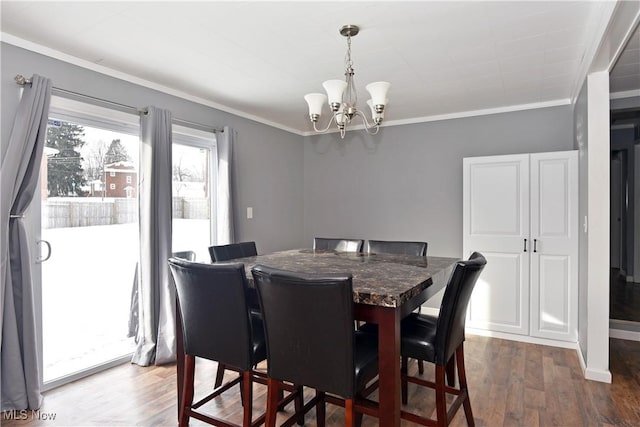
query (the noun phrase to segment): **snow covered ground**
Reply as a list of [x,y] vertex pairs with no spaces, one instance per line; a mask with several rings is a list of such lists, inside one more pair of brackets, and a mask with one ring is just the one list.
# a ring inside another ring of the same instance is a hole
[[[139,244],[137,223],[113,225],[66,228],[42,229],[42,237],[52,244],[52,257],[42,264],[43,280],[43,334],[44,356],[44,382],[48,381],[101,364],[132,352],[134,347],[133,339],[127,337],[133,279],[139,252]],[[198,260],[204,262],[209,260],[207,249],[209,243],[208,220],[195,220],[175,219],[173,250],[196,250]]]

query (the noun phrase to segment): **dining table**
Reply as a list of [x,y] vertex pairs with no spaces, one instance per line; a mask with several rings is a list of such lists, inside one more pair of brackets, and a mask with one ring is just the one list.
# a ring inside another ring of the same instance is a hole
[[[379,358],[379,387],[378,391],[379,425],[392,427],[400,426],[401,410],[401,346],[400,321],[445,287],[458,258],[376,253],[344,252],[329,250],[294,249],[237,259],[226,262],[243,263],[249,283],[253,286],[252,268],[259,264],[275,268],[304,273],[319,274],[352,274],[352,282],[355,320],[378,324]],[[177,341],[178,403],[180,403],[182,386],[181,382],[184,360],[180,314],[177,309]]]

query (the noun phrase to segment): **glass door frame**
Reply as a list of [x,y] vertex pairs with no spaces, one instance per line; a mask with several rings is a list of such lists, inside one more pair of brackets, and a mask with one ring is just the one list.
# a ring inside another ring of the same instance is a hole
[[196,148],[207,149],[209,152],[208,160],[209,164],[209,170],[208,183],[210,191],[210,215],[209,222],[210,232],[209,236],[210,246],[216,243],[217,218],[217,137],[215,133],[208,131],[204,131],[190,127],[173,124],[172,128],[173,132],[172,139],[172,144],[188,146]]
[[[79,379],[130,361],[133,353],[121,356],[99,365],[90,367],[50,381],[44,382],[43,294],[43,280],[41,263],[42,221],[41,217],[42,205],[41,197],[38,191],[26,212],[24,221],[30,237],[29,246],[34,290],[35,315],[37,334],[37,359],[39,370],[38,374],[41,390],[44,392]],[[129,111],[114,110],[113,104],[106,102],[105,107],[55,95],[52,95],[49,117],[118,132],[139,137],[139,116],[133,114]],[[42,180],[48,177],[39,176],[37,189],[41,188]],[[50,249],[55,252],[55,247]],[[43,156],[43,162],[47,159]]]

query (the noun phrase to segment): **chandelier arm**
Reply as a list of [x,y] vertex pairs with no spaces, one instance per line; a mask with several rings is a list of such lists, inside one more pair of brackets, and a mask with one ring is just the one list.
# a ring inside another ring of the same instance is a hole
[[335,115],[336,114],[332,115],[325,129],[318,129],[316,126],[316,122],[313,122],[312,121],[314,130],[319,133],[325,133],[328,131],[335,119]]
[[355,109],[355,114],[359,116],[363,121],[365,125],[365,129],[369,134],[374,135],[378,133],[379,129],[379,125],[375,123],[369,123],[364,113],[358,109]]

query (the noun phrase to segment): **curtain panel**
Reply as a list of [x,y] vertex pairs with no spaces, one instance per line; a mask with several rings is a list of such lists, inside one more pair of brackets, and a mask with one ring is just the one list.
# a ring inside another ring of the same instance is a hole
[[138,310],[139,325],[137,339],[137,346],[131,362],[143,366],[166,364],[176,360],[175,305],[175,291],[171,285],[167,260],[171,255],[172,211],[172,128],[170,111],[150,106],[141,118],[140,171],[139,196],[140,256],[138,290],[139,305]]
[[27,233],[23,221],[23,215],[31,203],[37,190],[39,170],[44,148],[52,84],[48,78],[34,75],[31,80],[31,85],[25,85],[0,171],[0,210],[2,231],[0,247],[2,281],[0,290],[1,318],[1,336],[0,377],[2,400],[2,410],[38,409],[42,402],[40,386],[41,374],[38,359],[38,346],[31,262]]
[[235,242],[234,217],[233,178],[233,147],[235,139],[235,131],[229,127],[225,126],[223,132],[217,135],[217,157],[218,161],[217,170],[217,191],[216,234],[217,245],[223,245]]

